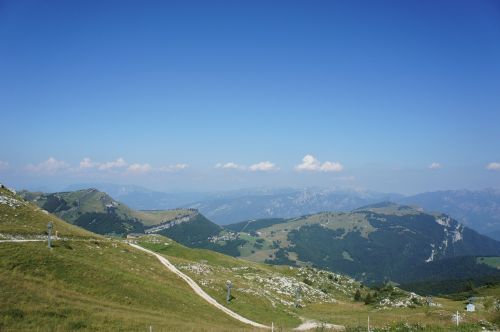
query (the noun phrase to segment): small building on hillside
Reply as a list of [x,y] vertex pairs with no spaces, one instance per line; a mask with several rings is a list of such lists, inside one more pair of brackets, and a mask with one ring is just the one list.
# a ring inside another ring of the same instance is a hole
[[466,311],[471,312],[475,312],[475,305],[472,303],[470,303],[466,305]]

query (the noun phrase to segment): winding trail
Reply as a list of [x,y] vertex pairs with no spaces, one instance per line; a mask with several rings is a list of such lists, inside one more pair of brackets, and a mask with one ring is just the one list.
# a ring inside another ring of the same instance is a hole
[[218,309],[235,319],[246,324],[252,325],[252,326],[265,329],[271,329],[271,327],[266,325],[261,324],[248,319],[240,315],[225,307],[219,303],[213,298],[204,291],[195,281],[185,274],[176,268],[172,263],[162,256],[150,250],[144,248],[136,244],[129,243],[132,247],[150,254],[156,256],[161,263],[165,266],[171,271],[186,281],[196,294]]
[[[244,317],[225,307],[219,303],[202,289],[194,280],[179,270],[166,258],[152,251],[130,242],[127,242],[130,246],[154,256],[165,266],[172,272],[181,278],[192,288],[194,292],[216,308],[224,312],[224,313],[241,322],[262,329],[271,329],[271,327],[263,324],[258,323]],[[327,324],[308,320],[304,322],[299,326],[293,329],[295,331],[305,331],[317,328],[324,328],[331,329],[335,331],[345,331],[345,327],[341,325]],[[46,242],[48,239],[1,239],[0,243],[39,242]],[[76,239],[70,239],[74,241]]]

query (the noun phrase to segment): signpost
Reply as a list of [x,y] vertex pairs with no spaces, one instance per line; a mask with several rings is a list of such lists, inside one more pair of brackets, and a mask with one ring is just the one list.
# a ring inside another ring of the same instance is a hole
[[231,292],[232,284],[230,280],[228,280],[226,284],[227,288],[227,294],[226,299],[227,303],[229,303],[231,298]]
[[53,225],[51,221],[49,221],[47,225],[48,231],[48,248],[51,249],[51,234]]
[[456,326],[458,327],[459,326],[459,322],[463,319],[462,318],[459,313],[457,309],[456,315],[455,313],[452,317],[452,321],[456,322]]

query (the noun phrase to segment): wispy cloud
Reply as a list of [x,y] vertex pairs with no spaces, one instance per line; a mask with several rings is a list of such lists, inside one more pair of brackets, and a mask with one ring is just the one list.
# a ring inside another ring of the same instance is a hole
[[249,166],[249,170],[255,172],[262,171],[266,172],[279,170],[279,168],[273,163],[269,161],[263,161]]
[[500,171],[500,162],[493,162],[489,163],[486,167],[486,169],[491,170]]
[[5,170],[9,168],[9,163],[4,161],[1,161],[0,159],[0,170]]
[[309,171],[332,172],[338,172],[343,170],[343,166],[341,163],[337,162],[326,161],[322,163],[317,159],[313,156],[308,154],[302,159],[302,163],[295,167],[296,171]]
[[103,163],[92,161],[90,158],[86,157],[80,161],[79,166],[80,169],[97,169],[103,171],[114,169],[124,168],[128,166],[128,164],[123,158],[119,158],[113,161],[103,162]]
[[117,168],[123,168],[127,166],[128,164],[123,158],[119,158],[114,161],[104,162],[106,163],[99,164],[98,169],[103,170],[107,170]]
[[218,163],[214,167],[218,169],[233,170],[244,170],[253,172],[257,172],[261,171],[262,172],[279,170],[279,168],[273,163],[269,161],[264,161],[257,163],[249,166],[238,164],[234,162]]
[[442,167],[443,166],[439,163],[437,162],[433,162],[427,167],[430,169],[441,169]]
[[138,163],[134,163],[134,164],[129,165],[127,169],[128,172],[133,173],[140,174],[147,173],[153,170],[153,168],[147,163],[142,164]]
[[162,166],[158,168],[158,171],[165,172],[172,172],[181,170],[189,168],[189,164],[183,163],[177,163],[177,164]]
[[41,162],[37,164],[30,164],[25,167],[27,171],[35,173],[54,174],[59,171],[66,170],[69,168],[69,164],[63,161],[58,160],[52,157],[48,157],[50,158],[45,161]]
[[92,162],[90,158],[85,158],[81,161],[80,162],[79,166],[81,169],[85,169],[94,168],[100,165],[96,162]]
[[123,159],[125,158],[118,158],[114,161],[102,162],[104,163],[92,161],[90,158],[86,157],[81,160],[79,166],[80,170],[89,170],[93,169],[99,171],[123,170],[128,173],[142,174],[152,172],[172,172],[188,168],[190,166],[185,163],[179,163],[175,164],[156,167],[151,166],[149,163],[134,163],[130,164]]
[[237,164],[233,162],[228,162],[226,163],[217,163],[215,166],[215,168],[224,169],[240,169],[242,170],[246,168],[245,166]]

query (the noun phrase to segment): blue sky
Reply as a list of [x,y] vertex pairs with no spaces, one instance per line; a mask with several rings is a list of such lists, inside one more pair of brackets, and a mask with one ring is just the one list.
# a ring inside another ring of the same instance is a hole
[[409,193],[438,189],[500,187],[500,4],[496,1],[100,1],[3,1],[0,5],[0,181],[15,187],[58,189],[73,183],[107,182],[136,184],[160,190],[220,190],[256,186],[336,186]]

